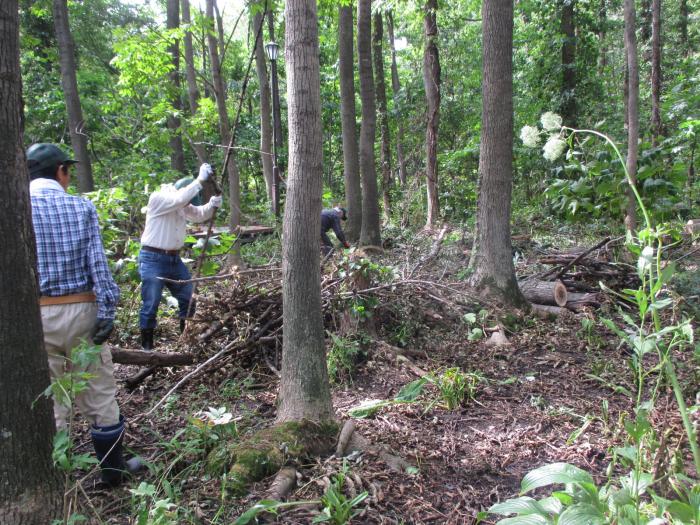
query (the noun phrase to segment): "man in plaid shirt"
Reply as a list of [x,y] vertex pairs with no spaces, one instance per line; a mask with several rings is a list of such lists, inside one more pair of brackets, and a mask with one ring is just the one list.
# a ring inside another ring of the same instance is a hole
[[[86,390],[77,394],[74,400],[83,416],[90,421],[93,445],[102,468],[102,480],[111,486],[121,483],[123,471],[134,469],[139,465],[134,460],[124,461],[122,451],[122,437],[124,430],[124,418],[120,413],[116,400],[116,386],[110,349],[105,343],[112,330],[119,290],[111,275],[101,240],[96,210],[89,200],[66,193],[70,180],[70,168],[75,162],[54,144],[35,144],[26,151],[31,181],[30,190],[33,223],[36,237],[41,311],[45,345],[52,379],[60,378],[71,367],[71,351],[83,341],[96,345],[102,345],[97,362],[90,364],[85,371],[91,374]],[[54,400],[54,413],[58,430],[67,430],[70,415],[70,408]]]

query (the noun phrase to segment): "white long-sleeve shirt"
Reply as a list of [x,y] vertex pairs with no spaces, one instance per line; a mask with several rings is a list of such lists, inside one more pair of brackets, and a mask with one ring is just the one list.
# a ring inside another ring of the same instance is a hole
[[178,190],[171,184],[164,185],[157,191],[151,194],[146,209],[146,222],[144,231],[141,238],[141,244],[165,250],[176,250],[183,247],[186,233],[186,221],[203,222],[211,217],[215,208],[209,203],[202,206],[194,206],[189,203],[202,188],[200,182],[195,179],[191,184]]

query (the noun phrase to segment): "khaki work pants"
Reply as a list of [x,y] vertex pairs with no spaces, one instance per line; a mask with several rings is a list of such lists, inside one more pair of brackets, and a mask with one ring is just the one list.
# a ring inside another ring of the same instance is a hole
[[[49,368],[52,379],[60,377],[69,370],[75,371],[69,359],[71,350],[79,345],[83,339],[91,343],[90,333],[96,323],[97,307],[94,302],[42,306],[41,311],[45,345],[48,356]],[[114,367],[109,346],[103,343],[101,353],[96,363],[91,364],[85,371],[93,375],[88,381],[87,389],[77,395],[74,401],[82,415],[94,426],[110,426],[119,423],[119,408],[116,401],[116,383],[113,375]],[[66,429],[70,416],[70,407],[59,404],[54,398],[54,412],[57,429]]]

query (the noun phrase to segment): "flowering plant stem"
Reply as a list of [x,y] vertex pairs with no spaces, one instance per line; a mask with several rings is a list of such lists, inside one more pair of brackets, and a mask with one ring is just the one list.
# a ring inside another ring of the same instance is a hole
[[[653,303],[659,291],[656,281],[660,279],[662,242],[660,233],[653,229],[651,218],[645,206],[634,182],[629,173],[625,162],[617,146],[611,138],[604,134],[594,130],[584,129],[578,129],[562,126],[561,130],[567,130],[571,132],[570,137],[577,134],[591,134],[605,140],[614,150],[624,170],[626,179],[643,214],[648,235],[637,236],[645,245],[655,249],[655,255],[654,264],[650,264],[643,278],[642,286],[649,295],[654,332],[660,332],[662,328],[658,308],[653,307]],[[696,472],[700,475],[700,452],[693,426],[688,415],[688,410],[684,399],[682,390],[676,374],[674,365],[670,358],[670,346],[667,352],[659,352],[660,361],[673,390],[692,453]],[[641,313],[639,332],[640,342],[646,337],[644,327],[646,312]],[[641,404],[642,387],[641,368],[641,359],[640,357],[637,405]]]

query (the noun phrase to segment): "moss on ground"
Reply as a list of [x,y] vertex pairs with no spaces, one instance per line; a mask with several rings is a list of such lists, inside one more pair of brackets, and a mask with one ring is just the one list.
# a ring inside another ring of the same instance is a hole
[[310,457],[328,453],[335,443],[339,429],[337,423],[333,422],[318,423],[305,420],[282,423],[259,431],[240,443],[223,442],[211,451],[207,458],[207,470],[210,474],[219,476],[227,472],[230,489],[236,494],[242,494],[249,484],[262,479],[275,473],[286,464],[305,460]]

